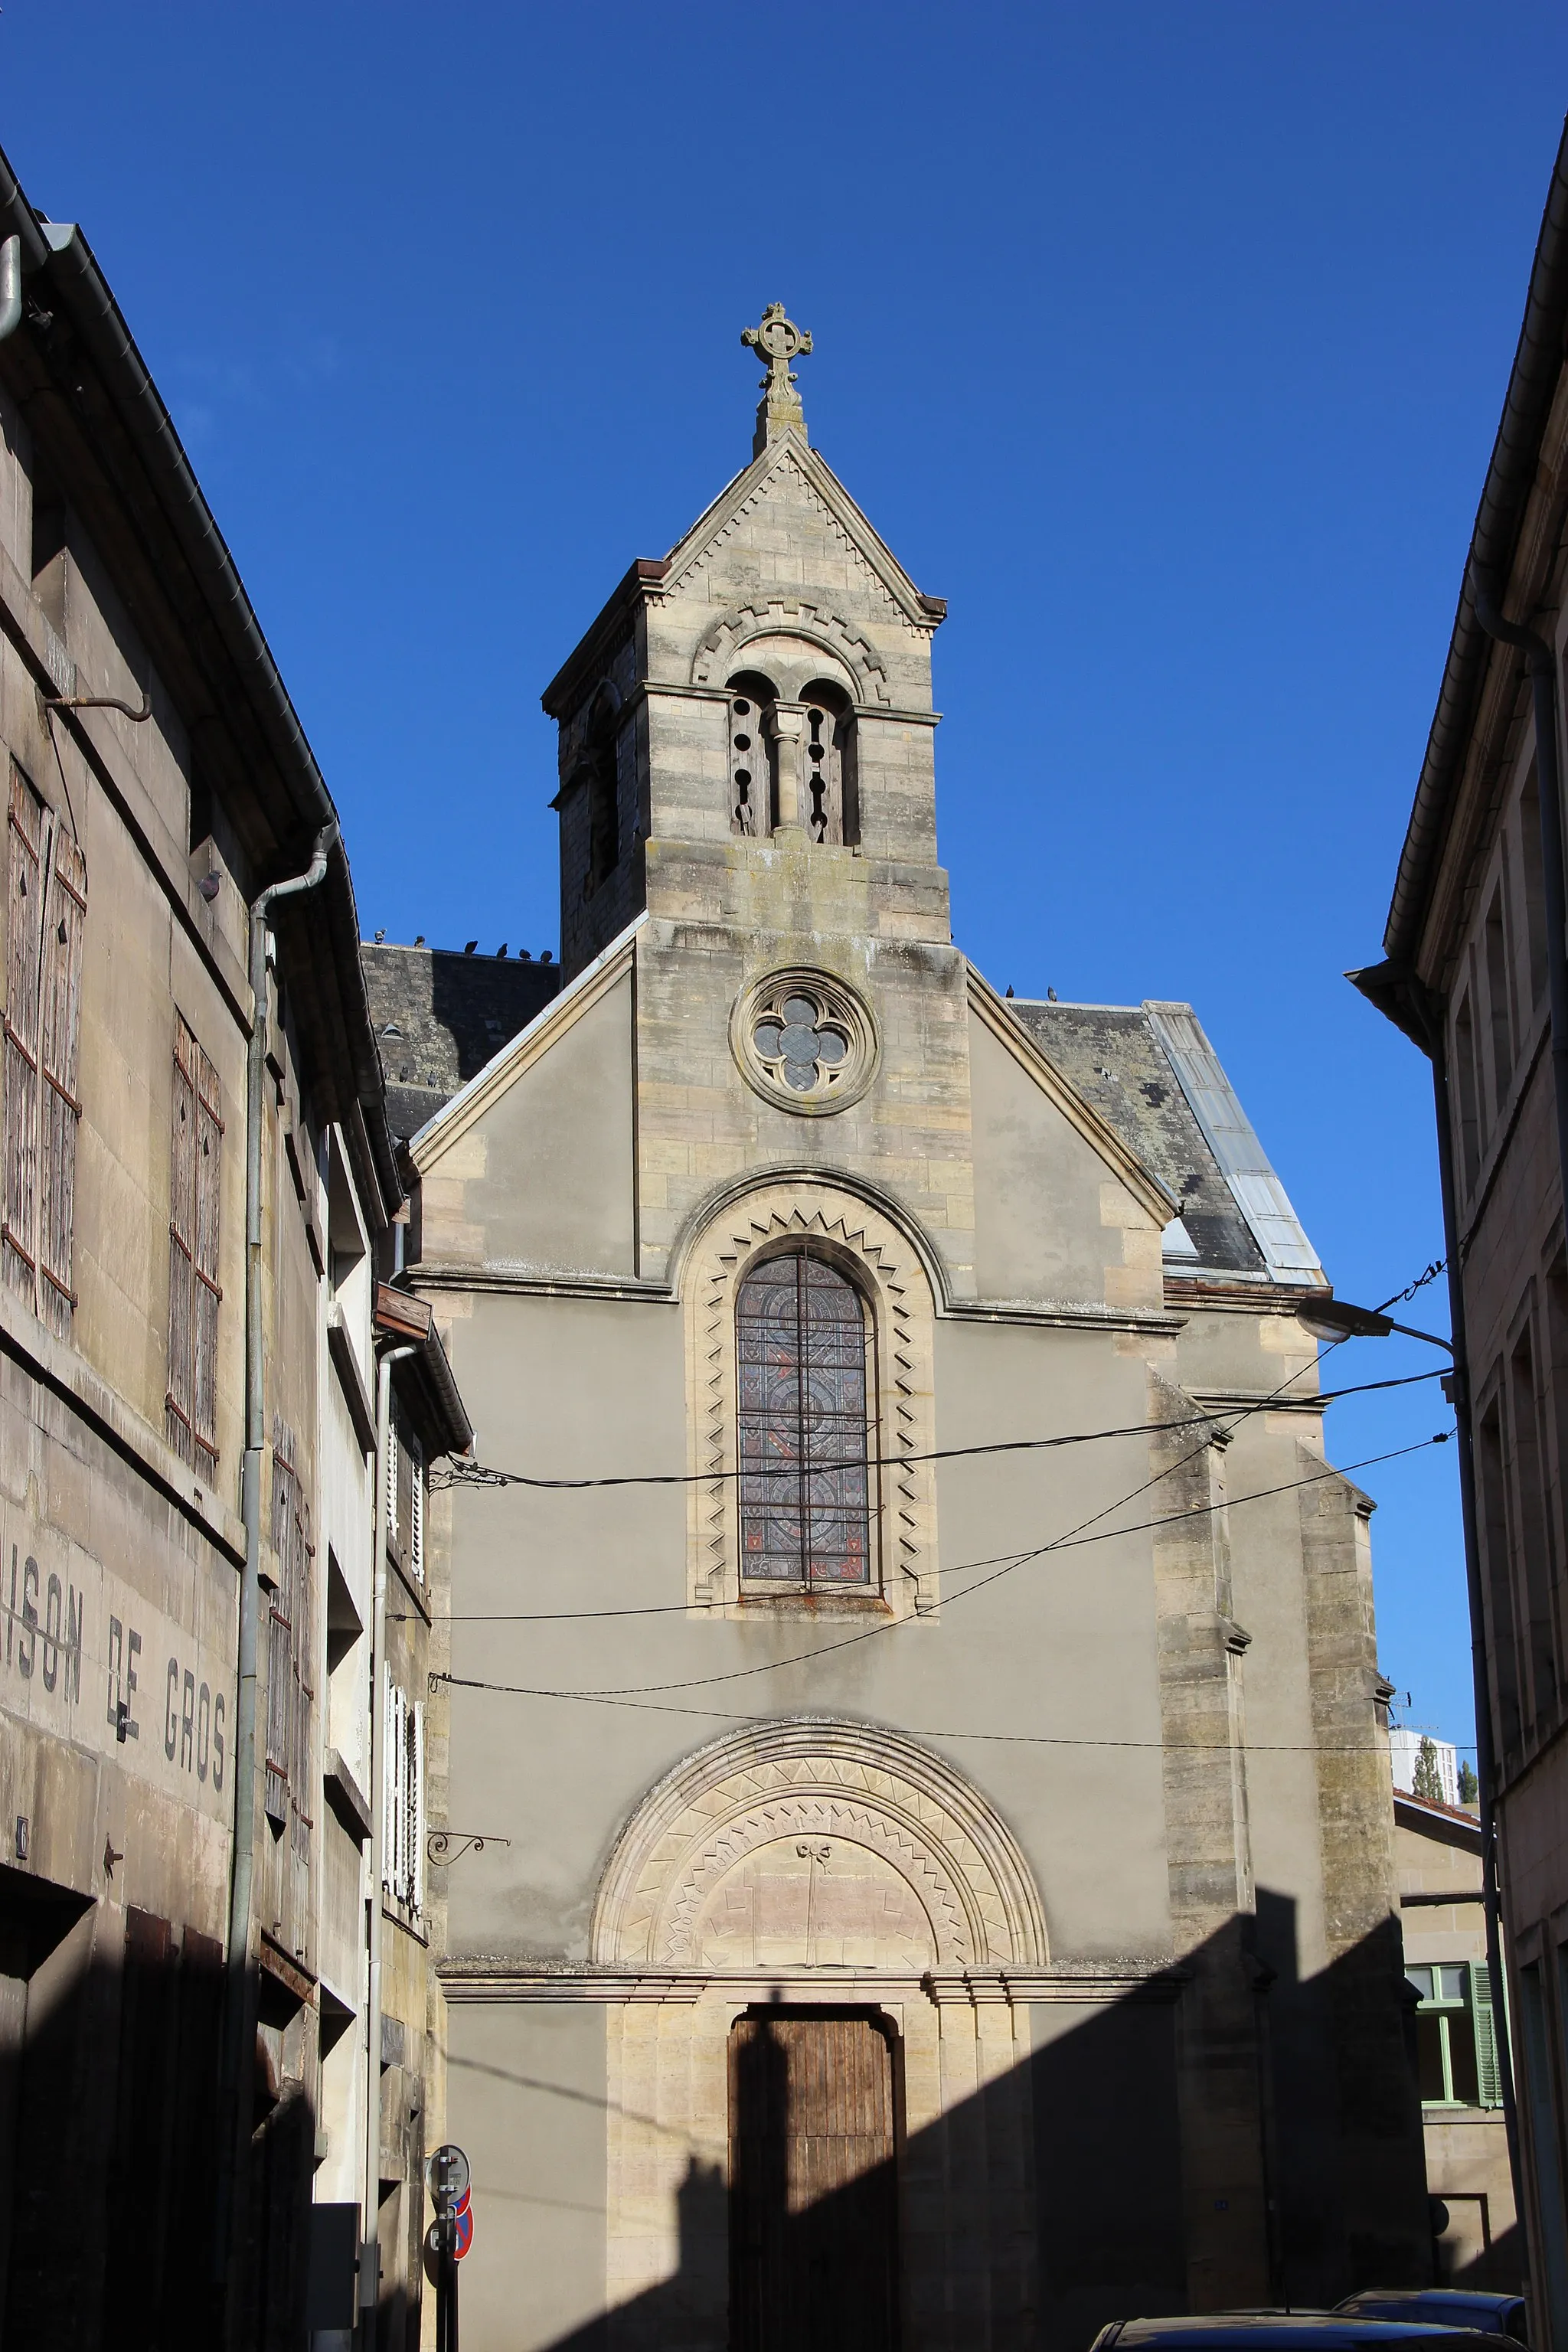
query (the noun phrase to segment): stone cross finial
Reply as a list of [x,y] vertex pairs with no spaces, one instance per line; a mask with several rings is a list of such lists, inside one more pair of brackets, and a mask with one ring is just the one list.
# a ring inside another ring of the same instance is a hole
[[768,373],[762,382],[763,398],[758,408],[752,454],[759,457],[768,444],[789,427],[805,438],[804,410],[790,363],[796,355],[811,353],[813,346],[811,332],[799,329],[786,316],[783,303],[773,302],[765,307],[760,325],[742,331],[742,344],[756,351],[768,363]]

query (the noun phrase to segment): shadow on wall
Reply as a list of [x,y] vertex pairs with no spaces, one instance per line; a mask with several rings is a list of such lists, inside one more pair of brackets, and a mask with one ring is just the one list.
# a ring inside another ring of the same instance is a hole
[[[1082,2012],[1064,2004],[1037,2004],[1033,2054],[918,2133],[902,2133],[896,2040],[888,2037],[889,2142],[879,2150],[875,2011],[756,2008],[730,2039],[730,2179],[692,2155],[678,2192],[679,2259],[668,2280],[554,2340],[551,2352],[889,2352],[899,2340],[953,2352],[1081,2352],[1105,2320],[1268,2300],[1322,2307],[1358,2287],[1428,2284],[1434,2275],[1414,2048],[1395,1918],[1307,1979],[1299,1971],[1294,1902],[1264,1891],[1256,1915],[1238,1918],[1186,1957],[1165,2000],[1141,1992]],[[584,2089],[476,2064],[472,2072],[524,2095],[495,2115],[497,2133],[517,2135],[538,2095],[584,2105]],[[507,2352],[539,2343],[525,2321],[526,2263],[507,2284]],[[815,2014],[822,2079],[812,2087],[790,2038]],[[450,2053],[453,2127],[460,2138],[465,2057]],[[520,2259],[515,2221],[490,2242],[500,2261]],[[486,2328],[465,2318],[472,2352],[501,2352]],[[1033,2168],[1017,2168],[1021,2102]],[[517,2175],[489,2191],[524,2206]],[[883,2298],[877,2277],[883,2254],[897,2288]],[[489,2249],[478,2242],[465,2286]]]
[[[222,2342],[223,2294],[214,2276],[218,2172],[218,2092],[225,1988],[221,1948],[212,1938],[131,1907],[122,1912],[3,1867],[0,1882],[0,2337],[11,2352],[184,2352]],[[263,1972],[254,1979],[255,2044],[250,2198],[239,2252],[244,2346],[262,2352],[305,2342],[317,2115],[307,2084],[315,2078],[316,2011]]]

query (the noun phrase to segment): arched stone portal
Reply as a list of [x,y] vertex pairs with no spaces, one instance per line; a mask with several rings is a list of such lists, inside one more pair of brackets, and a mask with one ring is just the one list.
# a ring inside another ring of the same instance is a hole
[[[729,2175],[732,2140],[731,2037],[736,2020],[768,2009],[797,2020],[814,2008],[880,2019],[897,2046],[903,2113],[899,2157],[901,2203],[923,2215],[921,2231],[905,2241],[904,2345],[921,2344],[980,2242],[1010,2249],[992,2283],[1026,2307],[1032,2290],[1032,2131],[1028,2089],[1028,2011],[1008,1983],[1047,1968],[1046,1919],[1032,1875],[1013,1834],[983,1795],[945,1760],[899,1733],[837,1719],[800,1717],[732,1731],[696,1750],[647,1795],[624,1827],[604,1873],[592,1927],[592,1961],[626,1987],[609,2012],[608,2275],[612,2343],[640,2346],[649,2288],[681,2273],[690,2343],[719,2352],[725,2343],[730,2261],[721,2235],[704,2252],[680,2226],[682,2188],[694,2168]],[[966,2158],[947,2145],[955,2109]]]

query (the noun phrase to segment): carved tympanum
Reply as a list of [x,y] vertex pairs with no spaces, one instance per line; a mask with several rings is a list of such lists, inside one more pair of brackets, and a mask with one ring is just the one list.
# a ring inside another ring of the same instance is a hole
[[829,1720],[795,1719],[730,1735],[698,1752],[646,1799],[622,1835],[604,1877],[593,1930],[594,1956],[602,1965],[703,1973],[847,1967],[862,1972],[1044,1966],[1047,1955],[1044,1920],[1030,1873],[1011,1834],[984,1798],[942,1759],[899,1734]]

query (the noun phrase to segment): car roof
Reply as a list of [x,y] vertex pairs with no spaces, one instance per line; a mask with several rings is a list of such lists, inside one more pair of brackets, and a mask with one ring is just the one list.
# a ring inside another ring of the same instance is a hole
[[1146,2345],[1177,2347],[1253,2343],[1277,2347],[1278,2352],[1293,2346],[1326,2352],[1329,2346],[1384,2347],[1428,2342],[1456,2350],[1461,2342],[1487,2346],[1489,2352],[1496,2352],[1496,2336],[1486,2332],[1422,2321],[1379,2320],[1348,2314],[1241,2314],[1223,2313],[1167,2318],[1136,2318],[1121,2324],[1113,2339],[1118,2346]]
[[1365,2306],[1382,2303],[1430,2305],[1443,2309],[1493,2311],[1518,2305],[1523,2300],[1520,2294],[1485,2291],[1430,2287],[1404,2289],[1368,2289],[1343,2299],[1334,2309],[1340,2313],[1352,2313]]

